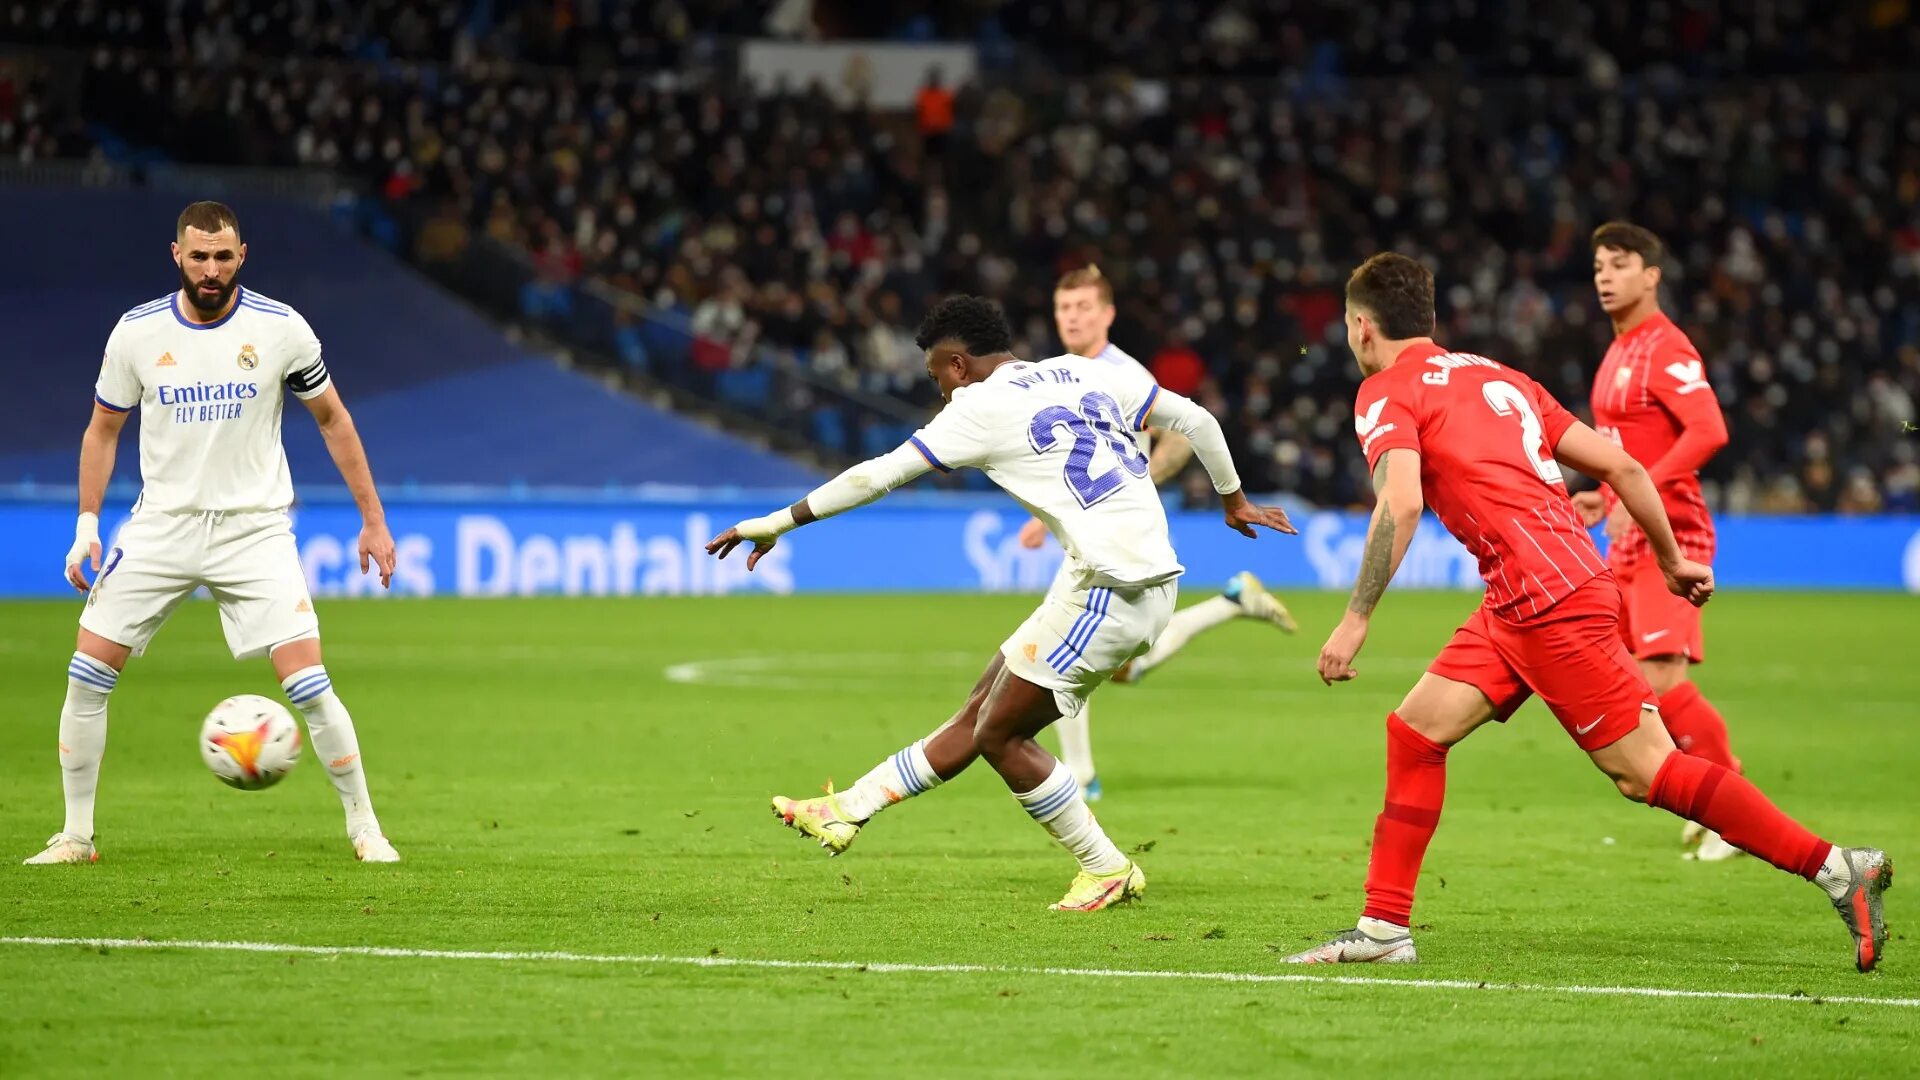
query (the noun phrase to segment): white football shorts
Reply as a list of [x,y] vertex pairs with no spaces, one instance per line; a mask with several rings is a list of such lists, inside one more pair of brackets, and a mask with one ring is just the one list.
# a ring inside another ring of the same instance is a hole
[[318,636],[318,622],[299,561],[290,519],[284,511],[260,512],[137,513],[124,524],[107,549],[79,620],[81,628],[141,653],[179,604],[201,586],[205,585],[218,604],[226,643],[236,660],[262,656],[283,643]]
[[1077,716],[1092,692],[1132,659],[1146,652],[1167,626],[1177,603],[1177,582],[1172,580],[1146,586],[1110,587],[1057,583],[1028,618],[1000,648],[1008,671],[1028,681],[1054,691],[1056,703],[1063,717]]

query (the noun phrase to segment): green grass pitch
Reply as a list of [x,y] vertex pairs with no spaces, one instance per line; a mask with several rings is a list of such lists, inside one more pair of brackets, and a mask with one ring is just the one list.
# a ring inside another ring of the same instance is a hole
[[[653,957],[994,966],[1028,971],[900,971],[0,944],[0,1074],[511,1074],[968,1076],[1145,1075],[1726,1075],[1920,1072],[1920,940],[1907,940],[1920,879],[1888,895],[1894,936],[1880,974],[1853,973],[1846,934],[1817,890],[1750,859],[1710,866],[1681,861],[1676,820],[1621,800],[1536,703],[1453,753],[1445,815],[1421,879],[1419,967],[1337,972],[1359,981],[1245,983],[1038,973],[1035,968],[1280,974],[1277,957],[1353,923],[1382,779],[1382,721],[1474,598],[1397,592],[1384,603],[1355,684],[1321,687],[1312,660],[1343,599],[1326,593],[1290,597],[1307,629],[1295,639],[1246,622],[1205,637],[1139,687],[1106,687],[1094,700],[1094,736],[1108,794],[1100,820],[1150,875],[1142,904],[1087,918],[1047,912],[1074,869],[984,767],[879,818],[849,855],[834,860],[774,822],[766,797],[846,782],[947,716],[1032,598],[969,596],[327,603],[327,666],[358,724],[380,816],[406,862],[382,868],[352,862],[333,795],[312,760],[270,792],[235,793],[206,774],[193,745],[199,717],[223,695],[277,690],[265,663],[233,664],[208,603],[188,604],[116,690],[97,821],[103,861],[94,867],[18,867],[61,822],[54,738],[75,604],[0,604],[0,936],[222,941]],[[1902,596],[1733,593],[1713,602],[1702,683],[1727,716],[1750,777],[1823,836],[1884,846],[1920,874],[1919,600]],[[1634,997],[1553,989],[1578,986],[1802,994],[1820,1001]],[[1408,978],[1469,984],[1381,987]]]

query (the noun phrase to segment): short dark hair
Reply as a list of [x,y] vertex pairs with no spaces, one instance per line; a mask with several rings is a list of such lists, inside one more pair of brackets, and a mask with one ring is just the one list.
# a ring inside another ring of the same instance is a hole
[[1345,286],[1348,304],[1367,309],[1388,339],[1397,340],[1431,336],[1435,330],[1434,277],[1420,262],[1396,252],[1384,252],[1372,256],[1353,271]]
[[1597,228],[1592,235],[1592,246],[1596,252],[1603,247],[1638,254],[1646,267],[1661,267],[1664,256],[1664,245],[1658,236],[1650,230],[1626,221],[1610,221]]
[[237,240],[241,236],[237,214],[228,205],[214,201],[198,201],[187,206],[179,216],[176,228],[176,240],[184,237],[185,230],[190,227],[209,233],[216,233],[230,226],[235,232]]
[[974,357],[1010,352],[1012,348],[1012,331],[999,305],[983,296],[955,295],[939,302],[926,315],[917,333],[916,344],[924,351],[944,340],[958,340]]

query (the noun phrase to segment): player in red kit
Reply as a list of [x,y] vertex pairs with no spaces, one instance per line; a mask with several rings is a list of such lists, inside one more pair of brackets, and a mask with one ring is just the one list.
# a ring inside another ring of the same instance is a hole
[[1562,480],[1561,462],[1608,483],[1644,532],[1654,566],[1671,593],[1701,605],[1714,591],[1710,567],[1683,556],[1647,470],[1614,443],[1578,421],[1531,378],[1483,357],[1450,351],[1434,343],[1433,276],[1402,254],[1384,253],[1359,266],[1347,283],[1347,337],[1365,378],[1355,401],[1355,427],[1373,474],[1377,500],[1348,612],[1323,647],[1318,672],[1328,684],[1351,679],[1374,612],[1427,506],[1478,559],[1487,590],[1482,605],[1456,633],[1387,721],[1387,780],[1384,806],[1375,823],[1363,914],[1355,928],[1287,960],[1296,963],[1416,961],[1410,926],[1415,881],[1442,807],[1448,749],[1489,720],[1504,720],[1537,693],[1575,742],[1627,797],[1705,824],[1747,852],[1822,886],[1852,934],[1857,968],[1872,970],[1886,943],[1881,894],[1891,884],[1892,863],[1881,850],[1832,846],[1780,811],[1749,781],[1718,763],[1678,751],[1659,717],[1658,700],[1621,640],[1621,591],[1578,518]]
[[[1710,564],[1716,551],[1713,525],[1696,473],[1728,440],[1726,424],[1698,353],[1683,332],[1659,309],[1662,243],[1650,230],[1612,221],[1593,234],[1595,287],[1616,334],[1595,380],[1590,403],[1597,428],[1649,469],[1684,557]],[[1690,665],[1704,661],[1700,610],[1668,592],[1649,555],[1647,539],[1609,488],[1577,494],[1573,501],[1588,526],[1607,519],[1608,558],[1626,598],[1622,629],[1628,647],[1659,698],[1662,718],[1679,749],[1738,771],[1723,718],[1688,676]],[[1683,842],[1699,860],[1716,861],[1738,855],[1740,850],[1691,821],[1683,832]]]

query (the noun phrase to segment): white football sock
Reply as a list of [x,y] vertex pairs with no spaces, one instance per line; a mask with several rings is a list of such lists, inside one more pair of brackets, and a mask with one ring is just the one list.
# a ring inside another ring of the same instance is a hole
[[1357,927],[1360,931],[1377,941],[1390,941],[1396,938],[1409,935],[1410,931],[1409,927],[1395,924],[1382,920],[1363,916],[1358,920]]
[[1835,843],[1815,878],[1815,883],[1827,892],[1831,899],[1837,900],[1844,896],[1852,886],[1853,878],[1851,867],[1847,864],[1840,846]]
[[1037,787],[1026,793],[1016,793],[1015,797],[1034,820],[1040,824],[1078,860],[1083,870],[1102,875],[1117,873],[1129,865],[1129,861],[1105,834],[1082,797],[1082,792],[1071,771],[1062,763],[1057,761],[1050,775]]
[[1205,631],[1245,614],[1239,605],[1223,596],[1215,596],[1177,611],[1172,616],[1167,626],[1146,654],[1134,661],[1132,674],[1136,678],[1169,659],[1187,645],[1192,638]]
[[107,737],[107,697],[117,683],[118,673],[111,666],[83,653],[76,652],[69,663],[69,685],[61,713],[58,735],[66,818],[63,832],[74,837],[91,841],[94,830],[94,809],[99,770]]
[[931,790],[943,782],[935,773],[925,754],[923,739],[904,748],[877,765],[846,791],[836,794],[840,810],[852,820],[862,823],[892,804]]
[[1058,735],[1061,751],[1061,760],[1066,763],[1078,783],[1084,788],[1092,782],[1097,774],[1091,744],[1089,717],[1090,705],[1084,702],[1077,715],[1060,717],[1052,726]]
[[292,673],[281,684],[289,699],[305,718],[314,752],[329,775],[342,803],[349,837],[357,837],[368,830],[379,832],[379,826],[368,792],[354,724],[345,706],[332,691],[330,680],[323,666],[314,665]]

